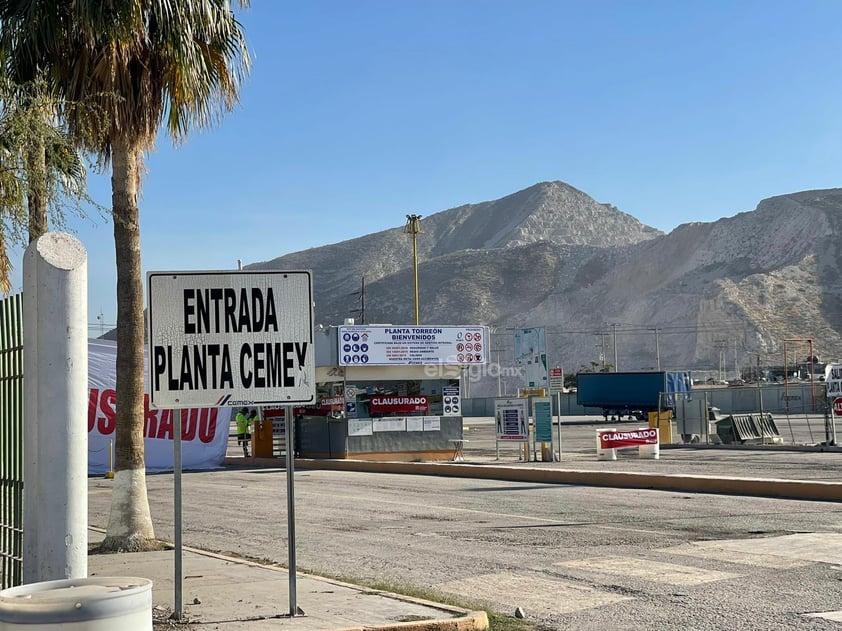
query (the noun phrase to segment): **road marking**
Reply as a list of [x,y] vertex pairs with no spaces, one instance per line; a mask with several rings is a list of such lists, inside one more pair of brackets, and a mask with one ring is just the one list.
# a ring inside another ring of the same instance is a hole
[[795,534],[772,537],[731,540],[721,540],[705,542],[696,542],[694,545],[704,549],[718,549],[746,554],[763,555],[771,557],[780,557],[803,562],[805,561],[838,564],[842,558],[842,533],[799,533]]
[[842,622],[842,611],[832,611],[834,612],[811,613],[807,614],[802,614],[806,617],[815,618],[820,618],[825,619],[836,622]]
[[523,607],[530,616],[548,615],[569,613],[633,599],[629,597],[602,591],[567,581],[530,577],[508,573],[474,576],[461,580],[443,583],[436,586],[440,590],[478,601],[487,602],[513,610],[517,607]]
[[809,565],[813,562],[767,554],[756,551],[748,551],[733,549],[729,549],[720,546],[718,541],[708,541],[704,542],[694,542],[658,550],[664,553],[712,560],[773,569],[790,569]]
[[658,562],[636,557],[605,557],[599,558],[560,562],[554,564],[555,566],[625,576],[634,577],[656,582],[677,585],[689,586],[730,579],[739,577],[739,575],[720,571],[667,563]]

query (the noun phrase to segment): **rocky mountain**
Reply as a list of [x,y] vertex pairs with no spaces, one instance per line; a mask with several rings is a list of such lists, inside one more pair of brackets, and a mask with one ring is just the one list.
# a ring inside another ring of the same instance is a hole
[[[502,364],[511,363],[514,327],[546,327],[550,362],[572,372],[606,362],[620,370],[663,369],[726,371],[731,378],[758,365],[784,364],[784,345],[791,364],[808,354],[808,339],[813,341],[813,352],[823,359],[842,359],[842,285],[839,262],[842,231],[842,189],[807,191],[763,200],[755,210],[709,223],[689,223],[664,234],[562,182],[544,182],[495,201],[461,206],[422,218],[423,232],[418,238],[421,321],[428,324],[487,324],[495,329],[493,344]],[[250,265],[248,269],[313,269],[317,322],[338,325],[360,308],[357,292],[365,278],[365,322],[410,324],[414,317],[411,240],[400,227],[347,241],[289,254],[267,262]]]
[[[603,248],[621,247],[659,236],[660,232],[609,205],[598,203],[584,193],[560,182],[539,184],[495,201],[465,205],[424,217],[422,221],[423,234],[417,238],[418,260],[427,264],[460,252],[500,250],[545,241],[557,244],[592,246]],[[312,269],[316,277],[314,289],[320,321],[327,323],[343,322],[349,311],[342,298],[357,289],[363,276],[370,284],[412,267],[412,247],[410,238],[402,226],[338,243],[288,254],[266,262],[248,265],[246,269]],[[436,317],[455,318],[461,322],[461,314],[455,312],[450,316],[435,312]],[[411,303],[408,315],[414,312]]]

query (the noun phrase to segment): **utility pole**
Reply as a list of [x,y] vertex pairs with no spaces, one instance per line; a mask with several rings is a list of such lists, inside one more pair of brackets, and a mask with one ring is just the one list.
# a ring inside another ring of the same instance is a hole
[[412,236],[413,256],[414,290],[415,325],[420,324],[419,307],[418,269],[417,244],[417,235],[422,232],[421,225],[421,215],[409,214],[405,216],[407,220],[405,227],[404,232]]
[[718,374],[719,380],[725,380],[727,373],[725,366],[725,354],[728,344],[728,340],[724,339],[719,339],[714,342],[715,347],[718,351],[719,355],[718,362]]
[[739,380],[742,376],[739,367],[737,352],[737,340],[735,337],[734,342],[734,351],[735,373],[735,378]]
[[360,290],[349,295],[359,298],[359,308],[351,311],[352,315],[359,318],[359,324],[366,324],[365,305],[365,277],[362,275]]
[[660,354],[659,343],[659,328],[655,328],[651,330],[653,330],[655,334],[656,358],[656,363],[658,372],[661,370]]
[[606,343],[606,333],[600,333],[602,345],[601,355],[602,367],[603,372],[605,371]]
[[365,307],[365,279],[364,275],[361,279],[360,302],[360,306],[361,324],[366,324]]
[[613,330],[613,343],[614,365],[614,372],[618,372],[618,365],[617,342],[617,334],[616,332],[617,324],[615,323],[611,325]]
[[604,373],[605,369],[606,345],[606,332],[598,332],[594,335],[599,336],[601,344],[597,344],[596,348],[601,348],[599,359],[601,363],[601,368]]

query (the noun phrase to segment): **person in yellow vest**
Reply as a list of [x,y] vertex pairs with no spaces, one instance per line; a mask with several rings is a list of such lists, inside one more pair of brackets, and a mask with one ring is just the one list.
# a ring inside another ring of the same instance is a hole
[[238,444],[242,445],[244,457],[250,457],[248,445],[251,438],[249,427],[253,422],[249,417],[249,411],[247,407],[242,407],[235,417],[235,421],[237,429],[237,436]]
[[248,422],[252,429],[257,429],[257,424],[261,421],[258,410],[254,408],[252,408],[248,416]]

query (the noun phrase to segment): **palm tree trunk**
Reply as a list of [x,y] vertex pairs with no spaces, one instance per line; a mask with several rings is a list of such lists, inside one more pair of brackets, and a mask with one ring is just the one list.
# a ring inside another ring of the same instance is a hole
[[48,229],[47,219],[46,164],[46,152],[43,138],[38,138],[28,150],[26,158],[28,163],[27,168],[28,188],[27,192],[28,228],[28,235],[30,243],[46,233]]
[[109,522],[103,548],[111,550],[137,551],[152,548],[154,534],[146,488],[143,434],[144,424],[144,332],[138,198],[141,151],[137,145],[121,140],[113,145],[112,162],[112,198],[117,277],[116,439],[115,452],[115,474]]

